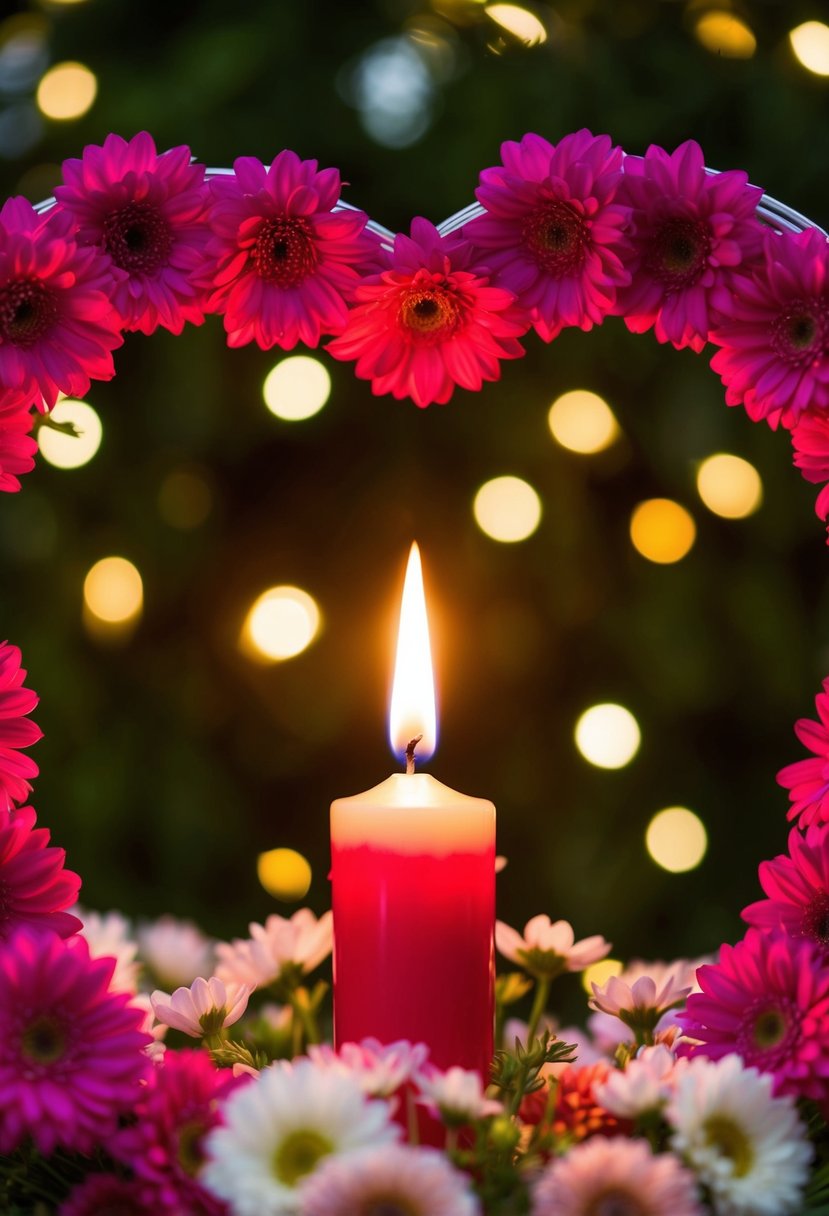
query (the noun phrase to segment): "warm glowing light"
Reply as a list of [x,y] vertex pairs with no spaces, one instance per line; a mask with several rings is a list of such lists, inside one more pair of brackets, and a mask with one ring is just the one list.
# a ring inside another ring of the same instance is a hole
[[808,21],[793,29],[788,35],[794,54],[803,67],[817,75],[829,77],[829,26],[817,21]]
[[37,89],[36,98],[38,107],[46,117],[57,120],[70,120],[80,118],[91,108],[97,93],[97,81],[95,75],[84,65],[74,62],[64,62],[54,66],[43,75]]
[[257,860],[257,875],[262,886],[272,896],[285,902],[293,902],[304,898],[311,885],[312,871],[307,859],[295,850],[283,847],[269,850],[260,854]]
[[620,431],[615,417],[604,399],[591,391],[578,389],[567,392],[556,399],[549,410],[548,419],[549,428],[555,440],[564,448],[582,454],[594,454],[606,449],[619,437]]
[[437,740],[435,693],[428,622],[419,548],[414,542],[410,551],[403,589],[389,717],[389,736],[393,752],[404,756],[408,743],[419,735],[423,736],[416,749],[416,757],[421,760],[428,759],[434,752]]
[[622,961],[608,957],[590,965],[582,972],[581,981],[583,987],[588,994],[592,996],[592,983],[602,987],[612,976],[620,975],[624,969]]
[[489,17],[502,28],[528,46],[538,45],[546,41],[547,33],[544,25],[537,16],[521,6],[507,3],[496,3],[488,5],[485,11]]
[[38,446],[44,459],[53,466],[64,469],[71,469],[81,467],[88,463],[98,451],[102,437],[102,426],[98,414],[87,402],[66,398],[59,400],[48,415],[53,422],[74,425],[76,434],[68,434],[53,428],[46,421],[38,428],[37,435]]
[[473,510],[477,524],[485,534],[500,542],[511,543],[525,540],[537,529],[542,513],[541,502],[537,493],[525,480],[512,476],[502,476],[489,481],[480,487],[474,499]]
[[671,807],[660,811],[652,818],[646,831],[646,848],[655,863],[665,870],[676,873],[688,871],[699,865],[707,851],[707,834],[703,822],[693,811],[682,807]]
[[191,530],[201,525],[207,518],[212,508],[213,496],[210,486],[198,471],[183,468],[170,471],[164,478],[159,489],[157,501],[159,514],[170,525],[184,531]]
[[131,562],[121,556],[111,556],[99,560],[89,571],[84,582],[83,593],[85,609],[96,619],[109,625],[122,625],[136,619],[141,611],[143,603],[143,585],[139,571]]
[[302,653],[311,643],[319,632],[321,620],[318,605],[308,593],[298,587],[283,585],[270,588],[260,595],[251,607],[244,624],[240,641],[243,649],[252,657],[267,661],[282,661]]
[[687,555],[694,543],[696,535],[696,527],[693,519],[687,510],[675,501],[662,498],[655,498],[640,503],[633,512],[630,525],[630,534],[633,545],[642,556],[655,563],[666,564],[677,562]]
[[629,764],[639,749],[641,735],[637,721],[628,709],[618,704],[608,703],[593,706],[584,712],[578,720],[575,730],[575,739],[578,750],[587,761],[597,767],[608,769],[619,769]]
[[695,25],[695,34],[698,40],[705,49],[715,54],[728,58],[751,58],[755,52],[757,43],[754,33],[745,22],[730,12],[722,11],[711,11],[700,16]]
[[263,385],[263,394],[266,406],[271,413],[285,421],[299,421],[312,417],[322,409],[330,397],[331,383],[329,372],[319,360],[305,355],[283,358],[268,374]]
[[753,465],[741,458],[730,454],[718,453],[704,460],[697,471],[697,487],[699,495],[706,507],[719,516],[732,519],[745,518],[757,510],[762,502],[762,484],[759,474]]

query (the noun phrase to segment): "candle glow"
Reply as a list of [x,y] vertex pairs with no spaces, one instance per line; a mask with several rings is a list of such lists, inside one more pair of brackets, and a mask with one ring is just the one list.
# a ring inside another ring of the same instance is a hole
[[403,758],[409,743],[420,736],[417,746],[417,757],[421,760],[428,759],[434,753],[437,737],[435,693],[428,622],[419,549],[415,541],[411,546],[403,590],[393,682],[389,713],[389,734],[392,750]]

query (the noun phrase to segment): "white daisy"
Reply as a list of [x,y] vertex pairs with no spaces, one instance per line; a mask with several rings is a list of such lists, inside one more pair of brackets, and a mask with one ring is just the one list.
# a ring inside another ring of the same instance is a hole
[[140,957],[148,965],[159,982],[171,990],[182,985],[190,985],[197,977],[213,974],[213,944],[194,923],[165,915],[154,922],[139,927],[137,934]]
[[288,918],[273,914],[267,918],[264,926],[254,923],[249,924],[251,938],[216,945],[217,960],[216,975],[223,980],[260,987],[272,983],[288,968],[295,967],[303,974],[310,972],[331,953],[333,942],[333,918],[330,910],[318,919],[310,909],[302,908]]
[[441,1117],[445,1123],[452,1126],[465,1125],[475,1120],[503,1112],[503,1105],[499,1102],[486,1098],[481,1077],[477,1072],[454,1066],[444,1072],[429,1064],[413,1078],[420,1093],[419,1102]]
[[366,1038],[359,1043],[345,1043],[336,1051],[328,1045],[310,1045],[307,1054],[319,1067],[332,1069],[353,1075],[367,1095],[375,1097],[389,1097],[424,1066],[428,1055],[428,1048],[423,1043],[413,1044],[405,1039],[386,1045],[373,1038]]
[[110,985],[110,991],[135,994],[137,990],[140,964],[134,961],[138,950],[137,944],[132,938],[129,921],[115,910],[103,914],[75,907],[72,912],[82,920],[81,935],[87,940],[90,954],[93,958],[112,957],[116,959],[116,966]]
[[385,1216],[479,1216],[479,1202],[470,1189],[468,1177],[453,1168],[443,1154],[433,1149],[408,1146],[390,1146],[369,1149],[326,1160],[301,1188],[302,1216],[354,1216],[358,1213],[381,1213]]
[[738,1056],[732,1054],[714,1062],[705,1057],[692,1058],[677,1080],[675,1094],[666,1107],[666,1117],[673,1128],[672,1147],[681,1154],[711,1192],[717,1216],[788,1216],[802,1211],[802,1191],[808,1179],[812,1151],[791,1096],[773,1097],[773,1076],[745,1067]]
[[180,987],[171,995],[158,990],[152,993],[150,1000],[156,1020],[197,1039],[216,1034],[223,1028],[233,1024],[244,1014],[253,986],[226,985],[215,976],[207,980],[198,976],[190,987]]
[[366,1099],[356,1079],[331,1070],[320,1070],[307,1058],[291,1063],[279,1062],[262,1071],[259,1076],[230,1095],[223,1107],[224,1125],[213,1130],[205,1140],[207,1162],[199,1179],[209,1192],[230,1203],[235,1216],[280,1216],[298,1211],[300,1185],[323,1158],[348,1153],[361,1148],[386,1146],[399,1138],[400,1128],[391,1122],[387,1103]]
[[579,971],[609,954],[611,946],[603,937],[597,935],[576,942],[573,930],[568,922],[561,920],[552,923],[547,915],[537,915],[526,924],[523,936],[504,922],[496,921],[495,932],[495,946],[503,956],[525,968],[532,974],[545,978],[552,978],[565,971]]
[[616,1117],[633,1119],[648,1112],[660,1110],[673,1092],[677,1076],[687,1064],[684,1060],[678,1060],[668,1048],[661,1044],[642,1048],[636,1057],[630,1060],[624,1070],[618,1069],[611,1071],[604,1081],[594,1083],[593,1091],[598,1103]]

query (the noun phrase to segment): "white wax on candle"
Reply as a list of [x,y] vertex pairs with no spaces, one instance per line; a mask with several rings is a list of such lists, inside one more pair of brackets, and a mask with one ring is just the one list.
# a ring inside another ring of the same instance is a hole
[[495,828],[495,808],[492,802],[460,793],[424,773],[405,774],[398,773],[369,790],[351,797],[338,799],[331,805],[331,836],[334,847],[347,848],[365,845],[407,854],[424,853],[439,856],[455,853],[479,852],[493,847]]

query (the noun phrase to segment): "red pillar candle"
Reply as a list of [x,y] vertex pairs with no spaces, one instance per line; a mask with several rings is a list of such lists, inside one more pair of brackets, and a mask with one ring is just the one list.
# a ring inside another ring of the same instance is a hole
[[[408,772],[395,774],[365,793],[335,801],[331,808],[332,873],[334,928],[334,1024],[336,1044],[374,1036],[384,1043],[402,1039],[428,1044],[432,1061],[444,1069],[457,1064],[487,1077],[493,1049],[493,966],[495,809],[491,802],[457,793],[428,774],[413,772],[413,748],[409,748]],[[434,695],[419,555],[413,545],[404,591],[390,727],[394,749],[403,752],[419,735],[418,756],[435,748]]]

